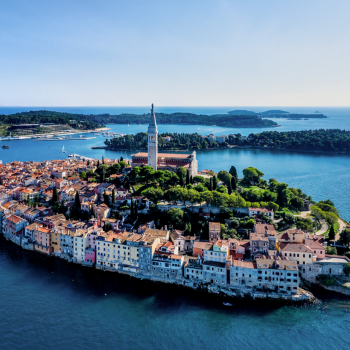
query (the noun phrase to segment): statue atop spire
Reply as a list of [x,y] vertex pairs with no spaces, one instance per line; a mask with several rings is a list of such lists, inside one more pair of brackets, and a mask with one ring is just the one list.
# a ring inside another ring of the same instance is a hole
[[157,127],[155,114],[154,110],[154,106],[152,102],[151,114],[150,117],[150,121],[149,126],[152,127],[150,126],[154,127]]

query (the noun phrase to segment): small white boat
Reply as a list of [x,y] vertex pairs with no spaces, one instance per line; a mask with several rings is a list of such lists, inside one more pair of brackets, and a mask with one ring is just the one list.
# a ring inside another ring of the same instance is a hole
[[64,147],[63,145],[62,152],[65,153],[67,152],[64,150]]
[[230,307],[233,305],[231,303],[223,302],[223,305],[226,306]]

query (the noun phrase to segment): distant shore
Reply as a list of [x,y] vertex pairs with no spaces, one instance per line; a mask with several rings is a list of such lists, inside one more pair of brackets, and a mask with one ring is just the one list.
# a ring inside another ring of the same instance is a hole
[[[212,148],[204,149],[204,152],[205,151],[209,151],[229,149],[251,149],[270,150],[274,151],[275,150],[289,152],[303,153],[326,154],[339,154],[350,155],[350,153],[342,152],[323,151],[305,150],[298,150],[279,148],[274,148],[254,146],[230,146],[228,147],[224,147]],[[94,146],[90,148],[93,149],[104,149],[114,151],[128,151],[132,152],[139,151],[147,151],[147,149],[118,149],[105,146],[101,145],[103,146]],[[191,152],[196,151],[193,149],[159,149],[159,151],[166,152],[180,152],[178,151],[187,152]]]

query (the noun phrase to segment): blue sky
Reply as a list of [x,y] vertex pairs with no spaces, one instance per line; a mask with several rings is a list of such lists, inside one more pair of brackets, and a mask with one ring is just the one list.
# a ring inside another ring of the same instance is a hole
[[350,106],[350,0],[185,0],[61,0],[57,1],[25,0],[0,0],[0,106],[142,106],[151,104],[166,106]]

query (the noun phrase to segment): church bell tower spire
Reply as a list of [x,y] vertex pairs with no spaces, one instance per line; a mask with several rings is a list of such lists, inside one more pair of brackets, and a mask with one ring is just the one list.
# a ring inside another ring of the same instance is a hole
[[149,125],[148,130],[148,165],[153,167],[154,170],[157,171],[158,149],[158,131],[157,127],[155,114],[154,110],[154,106],[152,103],[152,106]]

